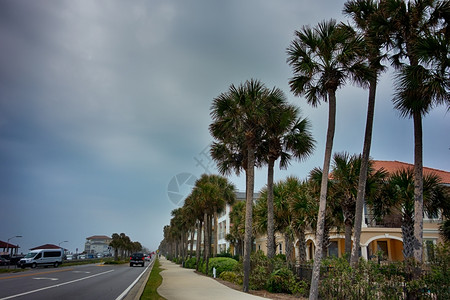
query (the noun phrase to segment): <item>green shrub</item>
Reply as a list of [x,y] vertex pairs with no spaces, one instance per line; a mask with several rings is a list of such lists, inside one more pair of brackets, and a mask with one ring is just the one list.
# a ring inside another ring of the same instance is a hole
[[239,261],[239,255],[233,255],[227,252],[222,252],[218,254],[217,253],[216,257],[226,257],[236,259],[234,260]]
[[297,281],[292,271],[288,268],[284,267],[273,272],[267,281],[266,288],[269,292],[276,293],[290,293],[288,294],[298,293],[300,290],[300,285]]
[[251,268],[249,284],[250,289],[259,290],[264,289],[266,285],[267,280],[270,274],[269,269],[270,265],[270,261],[261,250],[258,251],[251,254],[251,263],[250,261]]
[[230,271],[225,271],[220,274],[219,278],[223,280],[237,284],[242,285],[242,280],[236,272]]
[[195,269],[196,267],[196,257],[192,257],[188,259],[185,262],[184,267],[190,269]]
[[231,258],[225,257],[217,257],[209,259],[208,271],[208,275],[211,276],[213,275],[213,268],[217,269],[216,270],[216,276],[219,276],[222,272],[227,271],[233,271],[236,266],[238,263],[237,261]]

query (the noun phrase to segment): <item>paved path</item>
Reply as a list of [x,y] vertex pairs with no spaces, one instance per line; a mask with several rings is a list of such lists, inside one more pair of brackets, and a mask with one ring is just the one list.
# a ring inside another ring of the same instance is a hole
[[162,284],[160,286],[157,291],[160,295],[168,300],[197,300],[202,299],[227,300],[231,299],[240,300],[245,300],[268,299],[234,290],[224,285],[209,277],[203,276],[195,273],[193,269],[189,269],[183,268],[178,265],[167,260],[163,256],[159,260],[161,268],[165,270],[160,273],[163,278]]

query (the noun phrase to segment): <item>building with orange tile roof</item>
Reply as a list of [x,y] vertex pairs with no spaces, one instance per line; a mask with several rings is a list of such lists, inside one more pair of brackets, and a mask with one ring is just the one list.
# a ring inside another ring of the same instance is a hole
[[[377,254],[383,253],[383,259],[390,261],[401,261],[404,259],[403,254],[403,241],[401,227],[401,219],[392,216],[380,222],[376,221],[369,208],[365,206],[360,242],[361,248],[361,256],[367,259],[378,259]],[[439,232],[439,226],[442,222],[442,217],[436,218],[424,217],[423,231],[425,258],[427,260],[428,246],[435,245],[442,241]],[[330,231],[330,245],[328,249],[328,255],[342,257],[345,252],[345,239],[344,232],[341,232],[336,229]],[[413,168],[412,164],[396,161],[385,161],[375,160],[373,163],[374,170],[378,170],[382,168],[389,173],[404,169]],[[450,187],[450,172],[424,167],[423,170],[424,175],[433,173],[439,176],[443,184]],[[307,260],[313,259],[315,250],[315,232],[311,231],[306,233],[307,255]],[[267,253],[266,236],[258,236],[256,239],[256,248]],[[276,235],[277,253],[283,253],[284,239],[281,235]],[[297,251],[297,245],[293,248]],[[298,257],[297,252],[294,256]]]

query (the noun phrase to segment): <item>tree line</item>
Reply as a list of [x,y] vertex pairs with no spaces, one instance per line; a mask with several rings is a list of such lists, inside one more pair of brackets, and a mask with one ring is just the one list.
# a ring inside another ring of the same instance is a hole
[[[343,13],[350,18],[350,23],[338,23],[334,20],[325,20],[313,27],[305,26],[295,32],[295,36],[287,50],[287,63],[292,67],[293,77],[289,79],[290,91],[296,96],[304,97],[307,103],[315,107],[323,101],[328,103],[328,124],[323,165],[316,177],[316,191],[318,195],[318,210],[315,222],[316,234],[316,248],[309,299],[318,299],[318,284],[327,226],[327,212],[330,208],[329,181],[335,131],[337,98],[336,91],[351,82],[368,89],[368,106],[363,148],[358,176],[354,212],[345,211],[344,217],[349,225],[354,223],[354,237],[351,252],[351,265],[356,266],[358,262],[363,206],[366,195],[369,172],[369,162],[377,84],[380,74],[389,68],[382,63],[390,63],[395,73],[393,104],[402,116],[413,120],[414,136],[414,169],[402,175],[413,181],[413,206],[407,211],[412,213],[409,229],[412,248],[408,254],[419,264],[423,262],[423,220],[424,208],[423,143],[422,118],[437,105],[446,105],[450,110],[449,79],[450,60],[449,55],[449,37],[450,1],[424,0],[379,0],[349,0],[344,4]],[[255,169],[268,164],[267,207],[268,256],[274,256],[274,204],[273,163],[279,159],[281,167],[287,167],[291,158],[304,159],[313,153],[315,143],[309,129],[310,125],[308,119],[301,119],[297,108],[287,104],[285,94],[277,88],[269,89],[260,81],[252,79],[237,86],[231,85],[228,91],[221,94],[213,100],[211,111],[212,123],[209,129],[215,141],[210,151],[222,175],[244,172],[246,177],[246,196],[243,250],[244,274],[243,290],[248,291],[253,220],[254,176]],[[206,227],[214,208],[202,216]]]
[[113,233],[112,236],[112,240],[109,245],[112,249],[113,247],[115,260],[119,260],[120,257],[122,259],[128,257],[134,252],[138,252],[143,250],[141,243],[136,241],[134,242],[124,233]]

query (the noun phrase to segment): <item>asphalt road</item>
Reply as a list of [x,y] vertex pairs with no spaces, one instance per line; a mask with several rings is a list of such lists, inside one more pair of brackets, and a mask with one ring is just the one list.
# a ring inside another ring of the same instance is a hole
[[52,268],[54,267],[44,268],[28,269],[24,272],[16,273],[0,274],[0,300],[13,299],[31,299],[35,300],[44,299],[61,299],[65,300],[76,299],[99,299],[118,300],[123,298],[139,277],[149,267],[150,263],[146,262],[145,267],[131,267],[127,264],[121,265],[109,265],[95,264],[76,266]]

